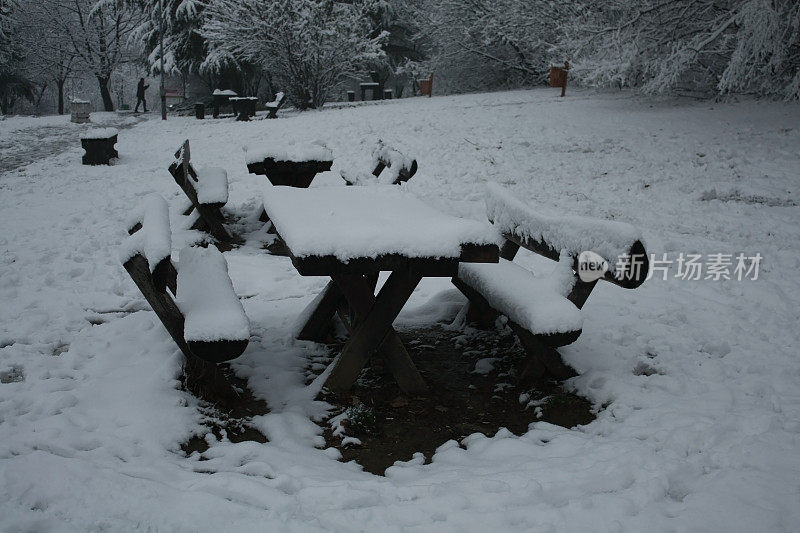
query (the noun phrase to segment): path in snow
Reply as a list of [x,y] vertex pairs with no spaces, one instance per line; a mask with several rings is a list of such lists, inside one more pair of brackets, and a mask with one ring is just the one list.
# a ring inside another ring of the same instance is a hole
[[[93,122],[88,124],[74,124],[69,121],[69,115],[58,117],[48,117],[44,120],[51,122],[58,118],[57,123],[48,125],[42,125],[31,121],[27,127],[23,126],[0,137],[0,174],[18,169],[44,158],[59,154],[72,147],[80,146],[80,133],[93,127],[115,127],[121,130],[131,127],[145,119],[128,114],[104,113],[92,113]],[[6,119],[11,123],[13,119]]]

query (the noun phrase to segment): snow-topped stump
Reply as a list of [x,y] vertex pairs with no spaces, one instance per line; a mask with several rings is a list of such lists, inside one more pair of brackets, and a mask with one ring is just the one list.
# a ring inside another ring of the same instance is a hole
[[228,250],[234,239],[224,226],[224,216],[221,211],[228,199],[228,183],[226,170],[218,167],[202,167],[196,170],[190,162],[190,142],[186,140],[175,154],[175,160],[168,169],[175,181],[179,185],[191,202],[191,206],[184,214],[189,215],[195,209],[199,216],[191,228],[207,232],[217,239],[217,246]]
[[275,97],[275,100],[264,105],[268,113],[267,118],[277,118],[277,114],[278,110],[282,107],[287,99],[285,93],[281,92],[278,92]]
[[93,128],[81,134],[81,144],[85,152],[82,158],[82,164],[87,165],[110,164],[110,159],[119,157],[115,145],[117,142],[118,130],[114,128]]
[[386,145],[380,139],[372,154],[372,162],[373,170],[371,174],[357,171],[353,172],[340,171],[340,174],[348,185],[367,185],[379,183],[384,184],[398,184],[410,180],[418,170],[417,161]]
[[168,206],[163,197],[152,193],[129,221],[129,237],[120,247],[120,258],[125,268],[170,335],[187,358],[197,357],[214,364],[240,356],[248,344],[249,326],[244,311],[235,294],[227,270],[227,264],[218,250],[182,251],[181,259],[186,258],[186,264],[181,263],[177,270],[171,260],[171,235]]
[[333,162],[333,156],[331,150],[321,144],[309,143],[291,143],[282,145],[278,144],[267,147],[244,146],[245,158],[249,173],[266,176],[273,185],[285,185],[295,187],[306,188],[310,185],[317,173],[330,170]]
[[234,291],[232,283],[228,274],[227,263],[222,254],[215,248],[198,248],[186,247],[180,253],[177,281],[177,304],[184,316],[184,337],[191,352],[202,359],[214,362],[222,362],[238,356],[243,352],[249,341],[249,323],[243,307]]
[[75,99],[70,102],[71,122],[78,123],[86,123],[90,122],[91,103],[88,101]]
[[[565,379],[574,375],[574,371],[564,363],[555,348],[575,342],[581,333],[583,321],[580,311],[598,280],[602,279],[626,288],[636,288],[644,282],[649,266],[645,249],[639,232],[628,224],[584,217],[547,213],[540,207],[527,206],[497,184],[489,184],[486,202],[488,218],[507,240],[501,252],[502,261],[496,265],[460,264],[458,275],[451,281],[471,300],[467,320],[484,327],[493,325],[499,315],[505,315],[529,356],[520,377],[538,378],[547,373],[559,379]],[[511,262],[521,247],[558,262],[551,273],[534,273]]]

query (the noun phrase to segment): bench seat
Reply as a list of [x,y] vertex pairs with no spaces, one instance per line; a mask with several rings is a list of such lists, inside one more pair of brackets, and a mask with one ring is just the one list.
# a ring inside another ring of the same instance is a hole
[[[556,212],[541,205],[528,205],[497,184],[489,184],[486,199],[487,217],[506,239],[500,254],[501,260],[498,265],[460,265],[458,275],[453,278],[453,284],[471,301],[465,318],[481,327],[491,326],[499,314],[507,315],[510,326],[529,356],[519,375],[520,379],[550,376],[560,380],[575,376],[574,370],[565,364],[555,349],[573,342],[580,336],[583,322],[580,310],[599,280],[630,289],[640,286],[646,278],[649,264],[640,232],[630,225],[619,221],[595,219]],[[521,247],[557,262],[554,272],[547,276],[537,276],[512,262]]]
[[580,311],[567,297],[574,283],[574,278],[569,264],[559,263],[552,274],[544,276],[538,276],[525,268],[505,259],[500,259],[498,264],[464,263],[459,264],[458,278],[483,296],[491,307],[535,335],[547,335],[580,333],[583,323],[583,317]]
[[129,237],[120,246],[120,260],[170,335],[187,358],[197,357],[213,364],[237,358],[247,347],[249,339],[249,323],[228,276],[227,263],[217,248],[184,248],[179,255],[181,259],[176,269],[171,260],[171,234],[167,202],[157,194],[151,194],[129,220]]
[[228,200],[228,184],[227,173],[225,169],[218,167],[201,167],[196,169],[197,181],[194,185],[197,193],[198,202],[202,204],[215,204],[224,205]]
[[235,293],[228,273],[227,264],[222,254],[216,248],[197,248],[187,247],[180,251],[177,280],[177,303],[185,318],[184,337],[188,341],[247,340],[249,336],[249,324],[242,305]]

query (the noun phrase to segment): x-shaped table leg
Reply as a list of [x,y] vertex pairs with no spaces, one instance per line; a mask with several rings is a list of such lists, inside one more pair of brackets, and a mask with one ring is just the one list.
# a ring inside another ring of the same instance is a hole
[[406,271],[393,271],[376,297],[373,295],[374,287],[370,280],[360,275],[337,274],[332,276],[336,285],[344,295],[356,316],[352,335],[326,381],[326,385],[330,390],[347,391],[355,381],[373,353],[378,350],[386,356],[388,365],[400,387],[406,394],[417,394],[428,390],[425,383],[391,325],[421,279],[419,275]]

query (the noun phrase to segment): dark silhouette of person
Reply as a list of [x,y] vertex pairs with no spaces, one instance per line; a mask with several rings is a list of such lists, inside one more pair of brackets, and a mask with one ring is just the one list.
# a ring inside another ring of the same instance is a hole
[[144,112],[148,112],[147,111],[145,96],[145,90],[150,86],[145,84],[145,79],[140,77],[137,87],[137,103],[135,107],[135,111],[133,112],[138,112],[139,104],[142,103],[144,108]]

